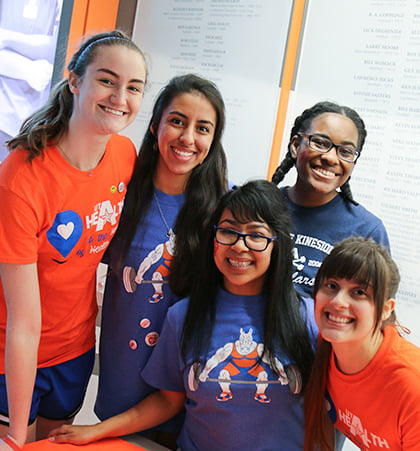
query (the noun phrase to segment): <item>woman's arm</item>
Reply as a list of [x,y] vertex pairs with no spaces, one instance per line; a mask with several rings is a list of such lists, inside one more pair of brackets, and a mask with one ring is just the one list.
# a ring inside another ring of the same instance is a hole
[[24,265],[0,263],[0,272],[7,309],[7,326],[6,333],[5,366],[10,425],[9,434],[22,446],[26,439],[29,414],[32,398],[37,365],[38,348],[41,331],[41,311],[37,267],[36,263]]
[[173,417],[182,409],[185,399],[185,393],[160,390],[151,394],[141,401],[135,406],[124,412],[94,425],[81,426],[65,425],[51,431],[49,435],[49,439],[58,443],[68,443],[80,445],[106,438],[122,436],[145,430],[162,423]]

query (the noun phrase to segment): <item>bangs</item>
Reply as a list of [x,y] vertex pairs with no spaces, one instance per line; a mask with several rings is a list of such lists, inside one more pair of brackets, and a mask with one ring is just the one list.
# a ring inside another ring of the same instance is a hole
[[269,204],[261,197],[257,198],[252,195],[243,196],[238,196],[232,195],[224,207],[229,209],[236,221],[242,224],[255,221],[267,223],[270,221],[271,217]]
[[217,224],[225,209],[230,211],[235,220],[242,225],[251,222],[258,222],[266,224],[277,238],[276,243],[282,241],[281,246],[285,249],[291,244],[290,233],[290,218],[284,196],[275,184],[263,179],[259,179],[248,182],[241,186],[235,186],[223,196],[215,213],[213,223]]
[[376,286],[376,276],[378,272],[376,261],[368,256],[358,252],[351,252],[347,248],[341,252],[332,253],[324,262],[323,268],[319,271],[321,279],[330,278],[339,278],[353,280],[362,285],[366,286],[370,285],[374,287]]
[[241,204],[236,204],[235,206],[229,209],[237,222],[244,224],[250,222],[265,222],[255,209],[251,209],[249,205]]
[[379,311],[382,311],[383,302],[388,299],[395,296],[398,289],[400,278],[398,269],[395,263],[390,256],[386,248],[373,241],[372,239],[359,237],[353,237],[344,240],[333,248],[331,254],[326,257],[321,266],[316,276],[314,288],[315,295],[324,279],[333,278],[352,280],[363,286],[372,288],[374,295],[374,301]]
[[385,287],[389,287],[389,268],[382,252],[378,252],[378,245],[367,240],[359,240],[358,238],[345,240],[342,245],[338,244],[333,250],[330,255],[326,257],[317,274],[315,284],[316,292],[322,280],[330,278],[338,278],[352,280],[365,287],[371,286],[374,293],[376,293],[381,297],[385,297]]

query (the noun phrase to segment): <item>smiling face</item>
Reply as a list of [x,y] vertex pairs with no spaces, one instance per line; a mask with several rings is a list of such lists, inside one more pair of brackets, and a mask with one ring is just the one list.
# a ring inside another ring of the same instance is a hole
[[190,93],[183,93],[175,97],[169,105],[163,112],[157,131],[151,130],[156,135],[160,155],[155,178],[155,186],[166,193],[175,194],[182,192],[193,169],[204,161],[210,150],[214,135],[217,118],[215,109],[207,98],[199,92],[194,91]]
[[73,111],[69,126],[76,126],[81,130],[86,130],[89,134],[98,135],[107,135],[121,131],[133,122],[140,108],[143,98],[144,85],[146,80],[146,69],[143,58],[139,52],[120,45],[104,46],[97,49],[94,59],[87,67],[83,76],[79,78],[71,71],[69,75],[69,83],[70,91],[74,94]]
[[[366,286],[355,281],[341,278],[330,277],[322,281],[315,296],[315,317],[320,333],[325,340],[331,342],[333,347],[346,346],[350,344],[353,348],[369,352],[370,348],[375,351],[381,332],[380,328],[375,328],[376,316],[376,309],[374,301],[374,294],[371,286]],[[388,318],[394,308],[395,302],[392,298],[385,302],[382,318],[384,320]]]
[[[311,149],[308,144],[308,138],[296,136],[292,138],[290,148],[293,156],[296,160],[296,167],[298,174],[297,180],[293,190],[294,199],[298,204],[308,206],[317,206],[327,203],[337,195],[337,188],[343,185],[351,175],[355,164],[338,159],[335,147],[325,154]],[[329,138],[335,145],[350,145],[357,149],[358,139],[358,131],[352,120],[345,116],[335,113],[323,113],[312,120],[310,128],[304,132],[311,135],[315,134]]]
[[[214,258],[216,266],[223,275],[224,287],[230,293],[241,295],[255,295],[262,293],[265,275],[270,265],[273,245],[272,241],[268,246],[267,249],[261,252],[253,251],[246,247],[243,239],[239,239],[234,245],[223,245],[214,240]],[[230,210],[225,209],[217,225],[243,233],[257,233],[269,237],[273,235],[273,233],[269,226],[264,222],[254,221],[243,224],[237,221],[232,214]]]
[[374,328],[375,320],[375,308],[373,300],[373,295],[371,287],[367,287],[347,279],[329,278],[322,282],[316,294],[315,313],[315,318],[321,334],[326,341],[334,342],[353,341],[363,339],[371,336]]

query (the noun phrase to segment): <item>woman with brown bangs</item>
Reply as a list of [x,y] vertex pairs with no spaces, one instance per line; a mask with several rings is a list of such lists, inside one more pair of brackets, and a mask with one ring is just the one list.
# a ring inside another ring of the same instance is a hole
[[332,450],[334,441],[333,426],[343,433],[362,450],[381,450],[385,449],[411,451],[418,450],[420,441],[420,349],[402,337],[397,329],[398,324],[395,313],[395,299],[400,279],[398,268],[386,249],[371,239],[353,237],[340,242],[325,259],[316,276],[314,292],[315,302],[315,317],[320,333],[319,344],[313,370],[305,396],[305,451]]

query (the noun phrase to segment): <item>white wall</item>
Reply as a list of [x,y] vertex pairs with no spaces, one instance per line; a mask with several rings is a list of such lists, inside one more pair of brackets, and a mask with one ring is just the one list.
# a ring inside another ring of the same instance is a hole
[[353,0],[349,2],[342,0],[311,0],[309,4],[294,94],[290,107],[290,117],[293,118],[305,108],[321,99],[326,99],[350,106],[357,110],[364,120],[368,131],[367,141],[352,176],[351,185],[355,199],[382,218],[390,236],[392,253],[399,266],[402,278],[397,301],[397,311],[400,321],[411,329],[412,333],[408,338],[420,346],[420,242],[419,238],[420,216],[420,36],[420,3],[413,0]]
[[135,23],[134,39],[150,56],[150,85],[138,120],[129,128],[127,134],[137,142],[141,140],[148,123],[153,102],[158,91],[174,75],[193,72],[210,79],[217,84],[225,100],[227,123],[223,142],[227,154],[230,179],[235,183],[242,183],[250,177],[266,177],[279,94],[279,84],[293,0],[243,0],[218,2],[197,0],[169,1],[140,0]]

